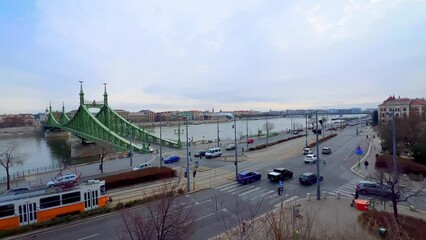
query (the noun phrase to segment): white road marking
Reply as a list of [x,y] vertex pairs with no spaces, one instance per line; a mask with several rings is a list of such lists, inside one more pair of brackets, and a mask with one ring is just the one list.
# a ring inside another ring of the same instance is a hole
[[240,194],[237,196],[241,196],[240,197],[250,193],[258,190],[262,188],[261,187],[257,187],[255,188]]
[[216,189],[220,189],[231,185],[235,185],[237,183],[234,182],[230,182],[232,183],[225,184],[214,188]]
[[99,234],[100,233],[96,234],[82,238],[78,239],[79,240],[83,240],[95,237],[101,235]]

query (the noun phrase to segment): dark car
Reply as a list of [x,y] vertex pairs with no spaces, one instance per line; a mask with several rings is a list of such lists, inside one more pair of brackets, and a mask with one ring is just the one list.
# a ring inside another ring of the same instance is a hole
[[284,168],[275,168],[272,172],[268,173],[268,179],[270,179],[272,181],[277,181],[289,179],[293,177],[293,172],[288,169]]
[[247,184],[251,182],[257,181],[261,179],[261,174],[257,172],[249,171],[242,171],[244,172],[240,172],[238,175],[237,181],[240,183],[245,184]]
[[323,147],[322,150],[322,154],[331,154],[331,148],[329,147]]
[[176,162],[179,162],[180,161],[180,157],[176,155],[172,155],[168,157],[163,160],[165,164]]
[[[357,190],[360,194],[367,195],[373,195],[382,196],[387,198],[392,196],[392,191],[388,187],[384,185],[380,185],[380,183],[368,181],[360,180],[356,185],[356,192]],[[399,194],[397,194],[397,199],[399,196]]]
[[[316,183],[317,183],[317,175],[311,172],[305,172],[299,176],[299,182],[303,185],[312,185]],[[324,180],[323,179],[322,175],[321,177],[320,175],[320,181]]]
[[228,147],[227,145],[225,149],[228,151],[235,150],[236,146],[235,144],[229,144]]
[[205,157],[205,155],[206,151],[204,150],[200,151],[199,152],[194,154],[194,157]]

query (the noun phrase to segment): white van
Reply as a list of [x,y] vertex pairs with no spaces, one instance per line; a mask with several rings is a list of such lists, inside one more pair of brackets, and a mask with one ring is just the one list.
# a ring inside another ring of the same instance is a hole
[[218,157],[222,155],[222,149],[220,148],[211,148],[210,150],[209,148],[205,154],[206,159],[207,158],[211,158]]

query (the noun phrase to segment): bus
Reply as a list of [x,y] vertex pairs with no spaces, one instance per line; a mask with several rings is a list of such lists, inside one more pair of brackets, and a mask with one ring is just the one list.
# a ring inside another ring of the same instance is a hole
[[105,187],[105,181],[95,180],[89,180],[83,184],[75,186],[71,188],[52,188],[41,190],[37,190],[16,194],[0,195],[0,230],[7,230],[34,223],[47,221],[63,215],[78,213],[94,209],[105,206],[110,201]]

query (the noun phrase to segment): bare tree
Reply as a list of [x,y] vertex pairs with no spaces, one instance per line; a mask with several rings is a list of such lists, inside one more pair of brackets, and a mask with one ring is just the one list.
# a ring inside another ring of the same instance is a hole
[[0,155],[0,165],[3,166],[6,172],[7,188],[7,190],[10,190],[10,168],[17,165],[22,165],[23,163],[22,159],[19,157],[17,155],[16,145],[14,144],[9,144],[1,150]]
[[268,123],[263,124],[263,128],[266,132],[266,136],[269,136],[271,129],[272,131],[275,127],[276,126],[272,123],[270,122],[266,122]]
[[[426,186],[426,184],[422,186],[415,189],[409,189],[412,186],[400,185],[399,180],[399,173],[396,175],[392,173],[384,173],[382,168],[376,176],[372,178],[383,186],[382,199],[384,198],[386,193],[385,188],[389,189],[391,193],[386,197],[390,197],[392,204],[393,215],[396,222],[399,223],[399,215],[397,205],[401,202],[406,202],[410,199],[416,198],[424,201],[426,198],[425,194],[423,192]],[[392,165],[391,168],[392,170]]]
[[154,189],[154,196],[158,197],[157,201],[146,206],[142,212],[137,212],[125,210],[121,213],[125,228],[123,233],[127,235],[125,239],[149,240],[153,239],[164,240],[173,239],[179,240],[187,239],[191,233],[194,222],[194,217],[192,211],[192,205],[184,200],[179,199],[181,191],[183,192],[180,185],[180,177],[175,183],[171,182],[174,180],[165,180],[160,188]]
[[99,168],[100,168],[101,173],[103,173],[103,163],[105,158],[108,154],[116,152],[112,145],[107,142],[103,141],[98,141],[100,142],[96,142],[96,146],[95,146],[97,154],[99,154],[100,162]]

